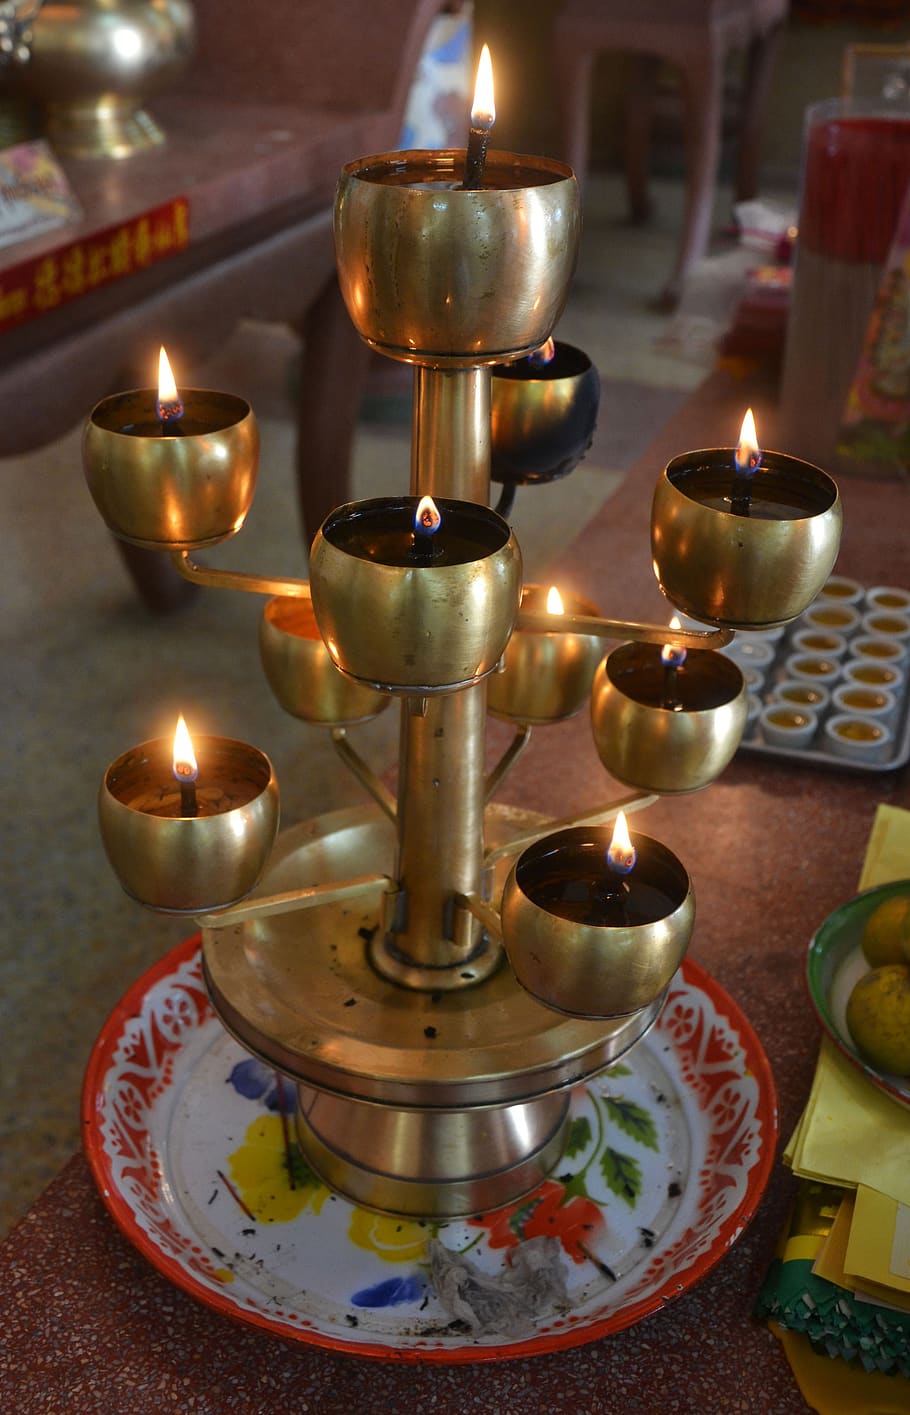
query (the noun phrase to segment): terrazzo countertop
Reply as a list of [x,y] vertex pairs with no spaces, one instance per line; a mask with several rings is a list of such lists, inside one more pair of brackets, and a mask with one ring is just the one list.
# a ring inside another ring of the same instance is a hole
[[[117,1231],[94,1189],[84,1160],[77,1155],[0,1248],[0,1407],[24,1415],[53,1411],[144,1414],[195,1411],[221,1415],[308,1411],[509,1412],[707,1412],[795,1415],[807,1409],[776,1340],[749,1315],[787,1213],[794,1183],[778,1162],[755,1219],[736,1245],[694,1289],[634,1327],[578,1348],[511,1362],[445,1366],[381,1364],[271,1339],[210,1312],[162,1279]],[[699,907],[691,954],[725,987],[753,1023],[769,1058],[779,1093],[782,1141],[787,1138],[808,1095],[820,1034],[802,982],[807,943],[822,920],[854,892],[877,802],[910,807],[908,770],[864,776],[739,756],[711,789],[651,807],[645,828],[680,854],[692,876]],[[566,557],[558,581],[592,596],[610,614],[667,619],[667,610],[650,577],[647,517],[655,478],[669,456],[692,446],[722,443],[741,390],[715,375],[673,420]],[[608,799],[612,791],[594,754],[585,714],[536,737],[504,793],[515,804],[563,816]],[[905,528],[910,522],[910,490],[899,484],[854,479],[842,486],[846,523],[839,569],[868,583],[908,582]]]

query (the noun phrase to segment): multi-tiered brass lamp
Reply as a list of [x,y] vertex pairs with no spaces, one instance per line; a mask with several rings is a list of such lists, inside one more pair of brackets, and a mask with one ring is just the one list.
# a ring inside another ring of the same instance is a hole
[[[205,569],[189,558],[197,547],[240,529],[254,478],[251,414],[216,394],[186,394],[187,409],[211,425],[205,435],[162,418],[151,391],[104,403],[92,413],[85,441],[86,471],[101,512],[114,532],[143,544],[168,544],[187,578],[269,594],[259,641],[267,677],[282,707],[327,731],[373,801],[287,829],[274,844],[273,780],[260,754],[229,757],[244,790],[220,791],[229,749],[200,744],[195,815],[159,763],[142,772],[133,759],[161,755],[143,747],[110,768],[102,788],[102,829],[110,858],[128,889],[154,907],[202,911],[204,970],[214,1008],[234,1037],[297,1084],[299,1139],[308,1160],[330,1185],[363,1205],[402,1214],[443,1218],[493,1208],[533,1189],[561,1160],[570,1087],[613,1063],[649,1029],[689,942],[695,905],[684,865],[656,839],[607,830],[607,823],[667,792],[697,789],[720,772],[734,753],[744,724],[744,685],[735,663],[717,653],[737,626],[772,623],[800,613],[825,581],[836,557],[841,512],[835,487],[821,471],[775,456],[769,504],[760,477],[745,491],[728,452],[728,486],[719,479],[720,452],[690,453],[667,468],[654,503],[652,558],[665,594],[708,627],[697,630],[606,620],[585,600],[550,605],[542,587],[522,586],[520,549],[506,521],[490,508],[492,367],[525,358],[547,341],[567,298],[579,236],[579,199],[572,171],[555,161],[491,151],[480,188],[464,189],[464,151],[410,151],[362,158],[342,170],[334,219],[340,286],[357,331],[377,351],[415,367],[410,494],[340,506],[325,520],[312,549],[309,584]],[[582,820],[547,822],[489,802],[536,726],[571,715],[591,697],[601,758],[630,793]],[[402,717],[397,795],[391,793],[349,743],[348,729],[396,700]],[[541,391],[533,377],[510,382],[509,437],[541,411]],[[215,847],[219,829],[253,870],[269,858],[257,890],[237,904],[237,873]],[[490,773],[483,764],[487,706],[515,727],[515,739]],[[181,855],[215,860],[200,897],[187,898]],[[566,417],[566,448],[546,455],[559,471],[585,448],[575,417]],[[769,553],[781,569],[753,589],[754,564]],[[601,668],[604,640],[621,641]],[[162,777],[154,804],[146,776]]]

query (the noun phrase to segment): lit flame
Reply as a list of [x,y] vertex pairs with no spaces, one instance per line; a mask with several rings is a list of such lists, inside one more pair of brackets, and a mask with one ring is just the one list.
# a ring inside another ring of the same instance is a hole
[[470,118],[472,128],[488,131],[495,121],[495,109],[492,64],[489,47],[485,43],[482,48],[479,60],[472,108]]
[[562,598],[558,590],[555,586],[551,586],[548,592],[546,602],[546,613],[553,615],[564,615],[565,612]]
[[415,514],[415,530],[420,534],[427,536],[434,535],[441,525],[441,515],[432,497],[425,494],[418,503]]
[[175,381],[165,349],[161,346],[159,354],[159,362],[157,408],[157,417],[161,422],[176,421],[184,415],[184,405],[178,393]]
[[548,365],[554,359],[556,352],[556,345],[554,340],[551,336],[538,348],[528,355],[528,362],[534,366],[539,367]]
[[617,816],[610,845],[607,852],[607,863],[613,872],[625,875],[631,872],[636,862],[636,852],[631,842],[624,812],[620,811]]
[[[683,647],[678,647],[672,644],[665,644],[661,650],[661,662],[668,667],[681,667],[687,657],[687,650]],[[682,626],[678,616],[674,615],[671,619],[668,627],[672,630],[680,630]]]
[[754,419],[752,409],[748,407],[742,423],[739,442],[735,455],[735,462],[738,472],[750,475],[758,468],[761,462],[761,453],[758,443]]
[[180,781],[195,781],[198,774],[198,768],[192,741],[182,713],[179,717],[174,735],[173,754],[173,771],[176,778]]

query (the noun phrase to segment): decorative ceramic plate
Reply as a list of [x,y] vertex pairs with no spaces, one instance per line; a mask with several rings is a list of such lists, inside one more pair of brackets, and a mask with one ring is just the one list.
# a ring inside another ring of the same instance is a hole
[[834,911],[819,928],[810,943],[807,961],[807,981],[811,999],[822,1025],[841,1052],[876,1085],[902,1104],[910,1106],[910,1078],[895,1077],[876,1070],[863,1060],[856,1049],[846,1024],[846,1005],[855,983],[871,969],[862,952],[861,941],[866,920],[875,908],[887,898],[910,893],[910,879],[889,883],[864,891]]
[[[660,1020],[628,1058],[572,1093],[569,1145],[557,1173],[518,1204],[467,1220],[425,1224],[375,1215],[331,1194],[307,1166],[294,1139],[292,1086],[241,1049],[225,1032],[205,996],[197,937],[179,946],[135,984],[106,1023],[91,1055],[82,1099],[87,1153],[101,1196],[126,1236],[167,1278],[217,1311],[285,1337],[363,1356],[429,1362],[494,1360],[525,1356],[584,1343],[628,1326],[682,1294],[723,1257],[751,1219],[770,1175],[777,1134],[776,1098],[768,1062],[751,1027],[727,995],[688,959],[672,983]],[[442,1306],[431,1281],[426,1242],[435,1237],[450,1255],[461,1255],[494,1287],[509,1272],[519,1243],[543,1235],[553,1239],[565,1295],[549,1309],[484,1336]]]

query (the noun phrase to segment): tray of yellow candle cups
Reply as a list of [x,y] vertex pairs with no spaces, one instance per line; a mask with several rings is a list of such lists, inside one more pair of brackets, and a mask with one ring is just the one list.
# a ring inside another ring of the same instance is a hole
[[867,587],[844,575],[832,574],[808,608],[788,625],[758,632],[738,632],[724,652],[735,660],[745,675],[751,706],[741,750],[841,769],[887,773],[910,760],[910,590],[892,586]]

